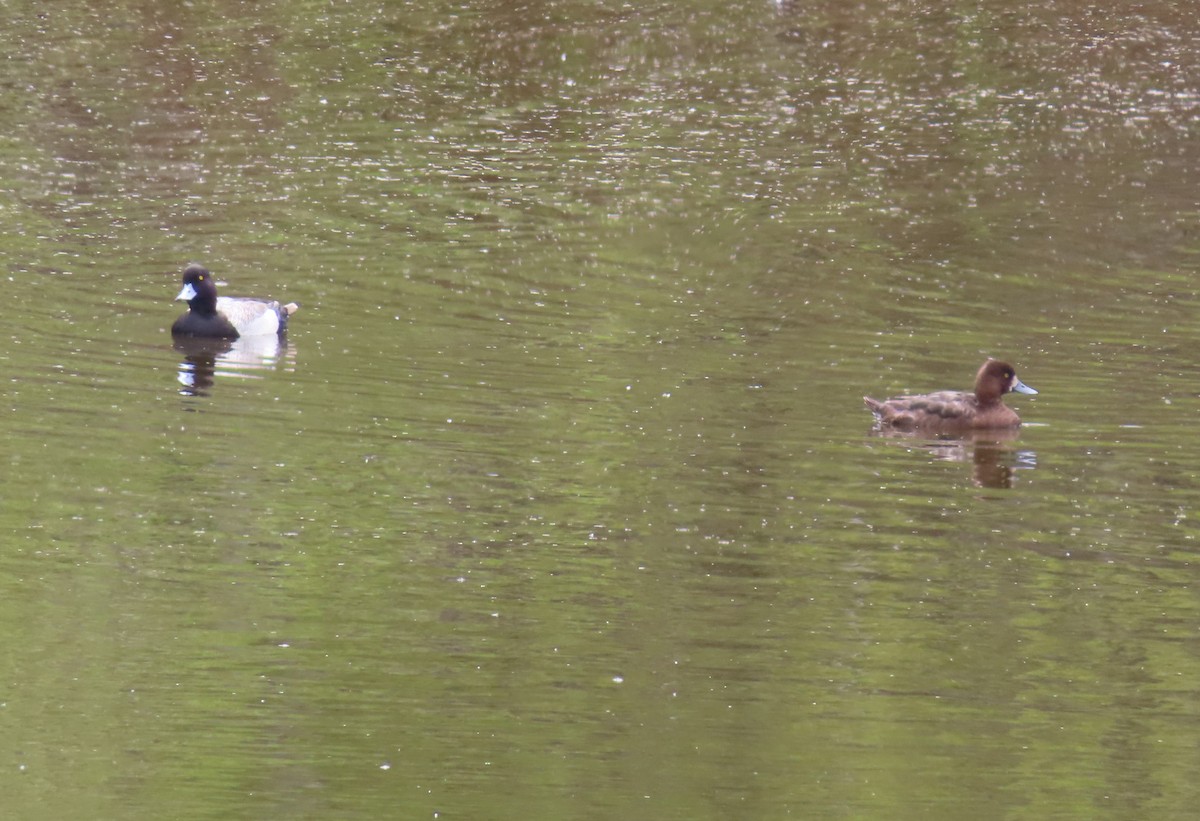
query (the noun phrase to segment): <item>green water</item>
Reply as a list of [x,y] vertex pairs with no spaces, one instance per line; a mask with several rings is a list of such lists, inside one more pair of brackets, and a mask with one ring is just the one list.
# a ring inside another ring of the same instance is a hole
[[[1196,514],[1200,493],[1196,297],[1200,87],[1196,15],[1172,4],[926,6],[901,3],[303,3],[13,5],[4,31],[0,138],[0,465],[0,787],[12,818],[1189,819],[1199,798],[1191,759],[1200,737]],[[1040,394],[1009,399],[1029,425],[1010,441],[933,441],[875,436],[860,397],[966,386],[986,355],[1006,357]],[[169,336],[181,269],[192,259],[209,265],[229,293],[299,301],[285,345],[176,349]]]

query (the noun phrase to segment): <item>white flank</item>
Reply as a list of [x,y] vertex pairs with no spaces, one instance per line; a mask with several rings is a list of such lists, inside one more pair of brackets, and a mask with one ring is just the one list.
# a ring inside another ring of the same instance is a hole
[[278,303],[239,298],[218,297],[216,310],[228,318],[241,335],[252,336],[257,335],[276,334],[279,328]]

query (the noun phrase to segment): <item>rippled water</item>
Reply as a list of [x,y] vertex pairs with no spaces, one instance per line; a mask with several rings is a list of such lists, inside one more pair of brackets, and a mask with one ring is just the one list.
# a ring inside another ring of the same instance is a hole
[[[3,252],[0,616],[4,629],[0,731],[11,753],[0,777],[13,817],[926,818],[1189,818],[1192,812],[1197,603],[1194,552],[1200,369],[1194,366],[1199,72],[1192,10],[1163,4],[942,7],[896,3],[552,4],[148,5],[14,10],[5,34],[0,242]],[[1040,395],[1009,399],[1028,424],[1012,439],[936,440],[876,435],[860,397],[966,386],[985,355],[1007,357]],[[233,293],[299,301],[287,340],[183,345],[170,340],[180,270],[204,261]]]

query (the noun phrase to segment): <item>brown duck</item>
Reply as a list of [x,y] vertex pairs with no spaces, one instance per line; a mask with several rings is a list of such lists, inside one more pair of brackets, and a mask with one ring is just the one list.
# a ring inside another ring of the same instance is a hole
[[918,430],[932,432],[948,432],[1018,427],[1021,423],[1019,415],[1000,400],[1003,395],[1013,391],[1026,394],[1038,394],[1036,390],[1020,382],[1012,365],[989,358],[977,372],[973,392],[943,391],[921,395],[905,395],[881,401],[864,396],[864,402],[875,415],[880,426],[900,430]]

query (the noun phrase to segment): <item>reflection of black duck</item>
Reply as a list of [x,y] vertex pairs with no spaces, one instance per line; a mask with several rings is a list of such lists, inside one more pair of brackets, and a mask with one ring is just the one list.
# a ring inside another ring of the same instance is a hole
[[175,300],[188,302],[190,308],[176,320],[171,329],[174,336],[181,336],[235,339],[244,336],[280,334],[286,333],[288,318],[300,308],[295,302],[282,305],[277,301],[218,296],[215,280],[208,270],[197,264],[193,263],[188,265],[183,274],[183,286]]
[[215,380],[216,358],[230,349],[234,343],[232,339],[176,336],[173,345],[175,349],[184,355],[184,359],[179,368],[178,377],[182,387],[180,392],[188,396],[205,395]]
[[183,386],[181,392],[187,395],[205,394],[212,386],[216,376],[247,378],[259,378],[262,372],[272,370],[282,361],[286,366],[294,357],[294,350],[289,346],[284,335],[248,336],[236,339],[205,337],[177,336],[173,338],[173,347],[185,357],[178,368],[178,380]]

